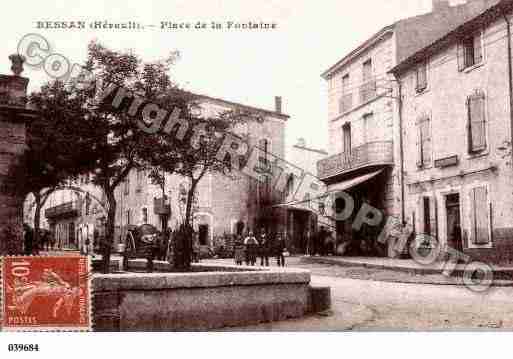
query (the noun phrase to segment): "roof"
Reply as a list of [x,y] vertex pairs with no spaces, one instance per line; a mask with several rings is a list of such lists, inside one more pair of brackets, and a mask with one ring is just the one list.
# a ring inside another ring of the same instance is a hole
[[254,111],[262,113],[268,116],[285,120],[289,119],[291,117],[288,115],[283,113],[270,110],[264,109],[243,104],[223,99],[195,93],[189,93],[194,97],[199,100],[204,100],[217,103],[224,104],[230,106],[236,106],[250,111]]
[[410,56],[431,43],[459,25],[473,18],[492,6],[497,4],[501,0],[467,0],[467,3],[449,7],[445,9],[400,20],[382,29],[322,74],[321,76],[326,79],[331,74],[382,39],[389,33],[395,33],[396,39],[397,63],[400,63]]
[[426,46],[423,47],[398,63],[390,72],[396,75],[399,75],[417,63],[436,53],[447,46],[457,41],[464,35],[478,27],[491,22],[500,17],[501,17],[504,12],[509,12],[513,10],[513,0],[483,0],[492,5],[485,9],[481,9],[482,11],[458,26],[447,32]]
[[393,32],[395,24],[393,24],[383,28],[368,39],[363,43],[348,54],[335,64],[321,74],[322,78],[326,79],[334,72],[354,58],[356,56],[370,47],[383,39],[387,34],[391,34]]

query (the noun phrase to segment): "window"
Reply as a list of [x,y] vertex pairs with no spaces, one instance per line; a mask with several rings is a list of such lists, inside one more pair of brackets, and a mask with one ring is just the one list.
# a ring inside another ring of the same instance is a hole
[[142,220],[143,224],[149,223],[148,222],[148,212],[147,208],[142,208]]
[[366,82],[371,80],[372,78],[372,61],[373,60],[369,59],[363,63],[363,82]]
[[342,126],[343,136],[343,145],[344,153],[349,154],[351,153],[351,124],[349,123],[347,123]]
[[342,96],[340,100],[339,107],[339,113],[344,113],[348,111],[352,108],[352,93],[349,92],[349,83],[350,79],[349,74],[347,74],[342,77]]
[[417,122],[417,165],[419,168],[426,167],[431,165],[432,155],[431,130],[431,122],[429,116],[425,116],[420,118]]
[[485,104],[485,96],[483,92],[478,90],[467,99],[467,106],[468,116],[467,125],[468,147],[468,152],[473,153],[480,152],[486,149],[487,145],[486,140],[486,127]]
[[263,151],[264,152],[260,158],[259,159],[259,165],[258,165],[261,172],[264,176],[267,176],[272,174],[271,163],[270,163],[268,154],[269,152],[269,140],[267,139],[261,139],[258,144],[259,149]]
[[136,180],[137,184],[136,188],[136,192],[141,192],[142,189],[144,176],[145,174],[143,170],[137,170],[137,176]]
[[470,239],[473,244],[480,245],[485,245],[490,243],[489,220],[489,209],[487,187],[485,186],[471,188],[470,195]]
[[90,214],[90,210],[91,200],[89,193],[86,193],[85,202],[85,208],[86,216]]
[[360,89],[360,97],[361,103],[367,102],[374,98],[376,94],[376,83],[373,78],[372,71],[372,60],[370,59],[363,63],[362,76],[362,81],[363,83]]
[[124,181],[124,194],[127,195],[129,194],[129,190],[130,184],[129,177],[128,174]]
[[294,186],[294,175],[292,174],[290,174],[287,180],[286,187],[286,196],[287,198],[291,197],[294,193],[293,194]]
[[366,143],[365,144],[369,142],[369,138],[372,133],[372,129],[373,129],[375,124],[374,121],[374,114],[371,112],[363,115],[362,122],[363,120],[363,143]]
[[427,88],[427,65],[425,62],[418,65],[416,71],[416,90],[418,93],[421,92]]
[[129,209],[127,210],[126,211],[126,223],[127,225],[131,224],[131,214]]
[[482,31],[477,33],[463,39],[458,46],[458,66],[460,72],[467,68],[479,64],[483,61]]

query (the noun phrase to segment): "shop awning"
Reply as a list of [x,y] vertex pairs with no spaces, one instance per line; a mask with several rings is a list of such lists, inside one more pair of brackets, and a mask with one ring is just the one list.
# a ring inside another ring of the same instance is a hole
[[370,173],[353,178],[331,185],[328,188],[328,192],[346,191],[347,190],[367,181],[375,177],[384,171],[384,169],[380,169],[380,170]]
[[293,210],[307,212],[311,212],[315,213],[315,211],[311,208],[309,208],[305,203],[304,205],[297,203],[292,203],[288,204],[282,204],[274,205],[273,208],[282,208],[288,210]]
[[[344,181],[337,183],[333,185],[329,186],[327,193],[331,193],[335,192],[344,191],[356,186],[369,180],[375,177],[384,171],[384,169],[381,169],[374,172],[363,175]],[[274,205],[273,208],[283,208],[289,210],[293,210],[300,211],[317,213],[315,209],[309,207],[308,202],[302,201],[295,202],[290,202],[290,203]],[[312,197],[310,203],[316,203],[316,199]]]

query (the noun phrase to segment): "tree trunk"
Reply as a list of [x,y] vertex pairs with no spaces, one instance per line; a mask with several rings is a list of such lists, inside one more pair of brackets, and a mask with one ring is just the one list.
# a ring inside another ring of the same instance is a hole
[[41,211],[43,203],[41,199],[41,194],[37,191],[33,193],[35,198],[35,202],[36,206],[35,207],[34,222],[33,245],[32,250],[33,254],[39,254],[40,246],[40,223]]
[[190,269],[192,258],[192,245],[193,229],[191,223],[193,202],[195,189],[198,181],[193,181],[187,195],[186,211],[185,216],[184,222],[182,228],[179,232],[179,235],[177,239],[181,243],[176,243],[177,253],[175,264],[175,268],[181,271],[186,271]]
[[187,226],[191,226],[192,208],[194,197],[194,193],[196,185],[193,183],[187,195],[187,200],[185,218],[185,223]]
[[117,203],[114,194],[114,190],[110,188],[103,188],[107,199],[108,205],[107,217],[106,226],[105,237],[100,244],[100,249],[102,254],[103,262],[102,266],[103,268],[103,273],[110,273],[110,261],[112,246],[114,242],[115,222],[115,218]]

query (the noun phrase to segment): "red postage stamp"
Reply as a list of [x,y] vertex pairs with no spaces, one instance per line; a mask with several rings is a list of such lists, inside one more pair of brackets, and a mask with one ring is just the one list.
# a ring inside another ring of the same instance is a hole
[[21,257],[3,257],[2,262],[2,331],[32,331],[67,330],[82,331],[91,329],[91,323],[90,266],[88,258],[83,256],[42,257],[19,256]]

